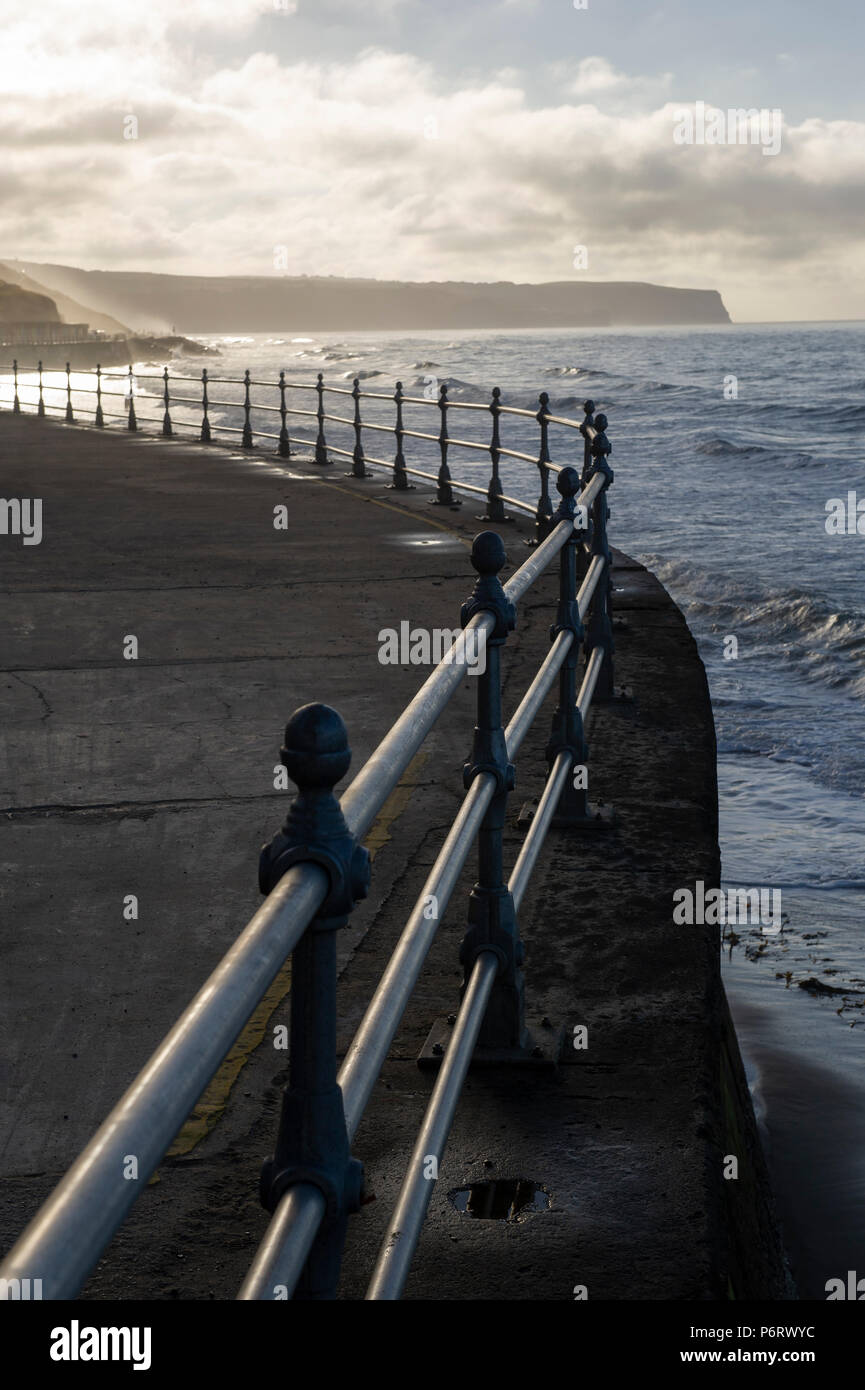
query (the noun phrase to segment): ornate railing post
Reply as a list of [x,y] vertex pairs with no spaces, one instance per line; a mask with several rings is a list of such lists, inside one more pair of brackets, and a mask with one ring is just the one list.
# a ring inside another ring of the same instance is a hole
[[315,447],[314,460],[316,464],[325,465],[329,464],[324,427],[325,416],[324,399],[324,390],[323,373],[318,373],[316,390],[318,397],[317,413],[318,429]]
[[409,483],[403,451],[404,430],[403,413],[403,381],[397,381],[394,396],[396,408],[396,418],[394,431],[396,440],[396,452],[393,468],[393,481],[389,486],[396,490],[412,490],[414,485]]
[[18,389],[18,364],[17,359],[13,359],[13,381],[14,385],[13,408],[13,413],[17,414],[21,412],[21,408]]
[[129,406],[127,427],[130,432],[137,432],[137,421],[134,404],[134,387],[133,368],[131,363],[128,370],[128,384]]
[[162,433],[164,437],[173,437],[173,430],[170,414],[169,371],[166,365],[163,370],[163,394],[164,410],[162,426]]
[[505,512],[502,498],[503,490],[499,474],[500,448],[500,428],[499,421],[501,410],[500,398],[501,390],[495,386],[492,390],[492,401],[489,407],[493,419],[491,443],[489,447],[492,469],[488,488],[486,513],[479,519],[500,523],[512,520]]
[[[594,413],[595,405],[592,400],[587,400],[583,403],[584,419],[580,426],[580,432],[584,441],[584,452],[583,463],[580,480],[583,489],[590,479],[592,463],[591,442],[588,431],[594,426]],[[578,585],[582,582],[587,571],[589,561],[586,547],[591,541],[592,531],[591,518],[589,524],[581,539],[585,544],[579,546],[577,553],[577,581]]]
[[322,866],[330,878],[329,895],[293,951],[290,1009],[290,1080],[285,1090],[274,1157],[263,1164],[260,1199],[271,1212],[294,1182],[318,1186],[326,1202],[325,1217],[294,1295],[297,1300],[334,1299],[348,1216],[359,1209],[362,1193],[362,1165],[350,1155],[341,1089],[337,1083],[336,1028],[337,930],[345,925],[356,902],[367,895],[370,876],[370,857],[350,833],[333,790],[352,761],[345,727],[338,713],[324,704],[309,704],[296,711],[287,724],[281,759],[298,788],[282,830],[262,849],[259,880],[262,892],[268,894],[293,864],[312,861]]
[[65,365],[66,381],[66,392],[65,423],[74,423],[74,416],[72,404],[71,389],[71,363],[67,361]]
[[43,385],[43,365],[41,360],[38,361],[38,393],[37,416],[45,416],[45,409]]
[[548,437],[549,397],[546,391],[539,394],[539,409],[536,416],[540,429],[539,457],[537,463],[540,476],[540,492],[536,509],[535,520],[536,525],[535,538],[528,544],[538,544],[544,540],[552,528],[553,509],[549,491],[550,459]]
[[96,391],[95,427],[104,428],[104,416],[102,404],[101,364],[97,364],[96,371],[96,378],[97,382]]
[[605,477],[604,487],[593,505],[591,547],[591,556],[602,556],[605,561],[604,572],[595,590],[587,631],[586,646],[587,661],[594,647],[602,646],[605,653],[594,696],[596,701],[613,699],[614,694],[613,671],[614,645],[612,619],[612,558],[607,536],[607,521],[609,514],[607,491],[614,481],[614,472],[606,460],[611,451],[611,445],[606,435],[607,417],[599,412],[594,421],[596,432],[592,445],[592,463],[590,477],[601,472]]
[[441,460],[438,473],[436,497],[432,501],[432,505],[445,505],[454,508],[461,506],[461,501],[454,495],[451,484],[451,477],[448,465],[448,448],[449,444],[447,418],[448,403],[447,394],[447,384],[443,383],[439,389],[438,407],[440,411],[440,429],[438,438]]
[[550,771],[560,752],[570,751],[573,761],[569,777],[562,790],[556,810],[554,825],[567,825],[586,822],[590,817],[586,791],[586,768],[588,752],[581,713],[577,706],[577,674],[581,644],[586,640],[577,600],[577,559],[583,532],[573,523],[578,520],[575,499],[581,490],[580,474],[575,468],[565,467],[558,473],[556,485],[562,499],[555,516],[555,522],[569,521],[573,530],[559,554],[560,589],[556,619],[550,630],[550,638],[553,642],[561,632],[571,632],[573,640],[559,674],[559,700],[553,718],[550,738],[545,751]]
[[209,408],[208,391],[208,377],[207,368],[202,368],[202,420],[200,434],[200,442],[204,443],[208,443],[212,442],[211,430],[208,413]]
[[594,417],[595,403],[591,399],[583,402],[584,419],[580,426],[580,432],[584,441],[584,454],[581,478],[581,485],[585,487],[590,478],[592,463],[591,441],[588,433],[589,429],[594,427]]
[[471,597],[461,608],[461,623],[465,627],[476,613],[492,612],[497,622],[486,642],[484,667],[477,679],[477,722],[470,761],[464,767],[463,779],[466,789],[479,773],[490,773],[496,780],[496,788],[478,834],[478,879],[469,897],[468,928],[460,949],[460,962],[464,970],[463,994],[479,952],[490,949],[499,959],[499,968],[478,1039],[478,1047],[509,1051],[525,1049],[527,1038],[524,1015],[523,947],[519,937],[513,900],[504,882],[503,835],[507,798],[515,783],[514,767],[508,760],[502,717],[500,651],[515,624],[515,607],[507,598],[498,575],[507,560],[503,539],[495,532],[487,531],[475,537],[470,560],[479,577]]
[[286,421],[287,417],[285,373],[283,369],[279,374],[280,407],[279,407],[281,422],[278,445],[278,454],[282,457],[291,457],[290,441]]
[[244,384],[245,392],[243,408],[244,410],[244,422],[242,438],[242,447],[246,449],[250,449],[254,447],[251,425],[250,377],[250,370],[246,369],[244,377]]
[[351,394],[353,399],[353,425],[355,440],[352,458],[353,462],[351,476],[359,478],[365,478],[372,475],[365,467],[365,459],[361,436],[362,424],[360,409],[360,379],[356,377],[353,381],[353,385]]

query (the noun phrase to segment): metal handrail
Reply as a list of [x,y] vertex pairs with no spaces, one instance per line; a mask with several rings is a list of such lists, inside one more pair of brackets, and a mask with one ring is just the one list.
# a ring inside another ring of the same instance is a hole
[[[277,441],[277,455],[288,458],[299,444],[312,450],[315,464],[325,466],[335,457],[352,459],[351,477],[371,477],[369,466],[390,472],[395,490],[409,489],[411,476],[436,482],[435,504],[457,508],[461,503],[457,493],[486,495],[487,505],[484,520],[507,521],[506,507],[535,513],[535,545],[549,533],[553,511],[548,480],[565,465],[552,461],[549,445],[549,427],[561,427],[582,434],[584,442],[584,478],[597,432],[594,401],[586,400],[582,422],[550,413],[548,393],[540,392],[538,411],[502,404],[498,387],[493,389],[490,402],[449,400],[446,382],[422,397],[404,395],[399,380],[392,394],[361,389],[360,378],[355,377],[351,388],[328,385],[319,371],[316,383],[289,381],[281,371],[277,382],[254,379],[247,370],[242,378],[211,377],[206,367],[198,378],[164,368],[161,374],[111,371],[76,372],[76,377],[95,375],[97,385],[72,384],[70,363],[65,365],[65,402],[61,407],[45,402],[45,390],[64,390],[44,381],[43,363],[23,369],[15,358],[12,365],[14,386],[13,411],[19,413],[33,402],[22,400],[18,374],[30,371],[38,374],[37,414],[61,414],[67,423],[76,423],[73,396],[96,396],[95,423],[98,428],[122,415],[102,409],[102,397],[122,397],[127,404],[127,430],[136,432],[140,422],[160,424],[156,416],[140,416],[136,412],[136,382],[160,382],[162,389],[152,397],[162,401],[162,436],[171,437],[178,433],[171,407],[199,408],[202,414],[197,436],[202,443],[212,443],[215,430],[227,436],[240,435],[243,449],[254,449],[256,440]],[[501,459],[538,468],[541,492],[534,508],[505,494],[498,471]],[[490,443],[450,435],[446,424],[451,410],[482,412],[492,416]],[[454,451],[490,454],[491,472],[486,489],[451,475],[450,462]],[[508,446],[500,438],[500,417],[535,421],[540,431],[538,455]],[[407,465],[402,446],[408,439],[439,447],[441,463],[436,474]],[[395,435],[396,451],[392,461],[366,455],[362,441],[363,430]],[[437,410],[441,421],[438,433],[410,428],[402,418],[405,406]],[[396,415],[393,425],[362,417],[362,402],[393,403]],[[291,436],[288,419],[315,419],[318,425],[315,441]],[[326,411],[324,400],[330,393],[354,400],[354,418]],[[354,447],[346,448],[327,441],[325,425],[355,430]],[[286,393],[300,390],[318,394],[317,409],[305,409],[288,401]],[[257,427],[252,416],[260,412],[281,416],[279,435]],[[209,410],[243,411],[243,426],[211,421]],[[224,384],[243,387],[243,397],[236,400],[212,397],[208,392]],[[279,405],[252,399],[252,388],[279,391]],[[200,383],[201,397],[172,393],[172,384]],[[124,381],[125,391],[116,391],[103,383]],[[183,420],[180,429],[196,428]]]

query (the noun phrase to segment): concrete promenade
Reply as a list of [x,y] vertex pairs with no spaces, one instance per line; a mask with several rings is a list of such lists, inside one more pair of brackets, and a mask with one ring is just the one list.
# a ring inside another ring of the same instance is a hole
[[[285,720],[299,704],[323,699],[346,719],[356,772],[426,676],[423,670],[378,663],[378,631],[401,624],[454,628],[474,579],[468,556],[481,498],[453,510],[431,507],[428,489],[395,494],[382,474],[362,482],[303,461],[0,414],[0,495],[43,500],[42,544],[0,535],[0,953],[0,1249],[8,1248],[257,907],[257,850],[279,828],[288,796],[272,785]],[[567,1049],[557,1074],[472,1073],[463,1096],[406,1296],[417,1299],[570,1300],[580,1284],[592,1300],[784,1297],[784,1278],[752,1113],[725,1004],[712,928],[672,926],[673,889],[719,877],[714,732],[704,670],[682,616],[649,572],[616,554],[617,681],[633,688],[634,701],[598,707],[589,723],[591,796],[616,805],[616,826],[593,836],[551,830],[521,912],[529,1008],[566,1028],[588,1027],[588,1050]],[[233,1298],[268,1220],[256,1197],[260,1162],[272,1149],[287,1057],[272,1047],[273,1025],[287,1020],[288,969],[283,971],[84,1291],[89,1298]],[[341,1047],[348,1044],[458,806],[474,720],[474,681],[467,679],[366,838],[374,857],[372,892],[341,936]],[[369,1202],[351,1224],[341,1295],[362,1298],[433,1081],[414,1062],[433,1019],[456,1008],[461,975],[457,954],[474,866],[469,860],[354,1146],[365,1165]],[[547,650],[557,583],[555,567],[528,593],[505,651],[505,710],[509,717]],[[447,1194],[490,1178],[536,1181],[551,1205],[513,1222],[470,1219]],[[552,696],[520,752],[505,847],[510,868],[524,833],[515,823],[522,804],[542,790]],[[516,569],[531,531],[528,518],[500,528]],[[739,1182],[723,1182],[723,1155],[739,1156]],[[272,525],[278,505],[288,507],[288,530]]]

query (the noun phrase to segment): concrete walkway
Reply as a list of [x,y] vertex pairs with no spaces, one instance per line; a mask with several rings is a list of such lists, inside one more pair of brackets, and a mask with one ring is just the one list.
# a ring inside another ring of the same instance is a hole
[[[37,547],[0,535],[2,978],[0,1005],[0,1247],[12,1242],[256,908],[257,849],[279,827],[287,796],[272,786],[284,721],[299,704],[322,699],[343,713],[358,769],[420,684],[424,672],[378,663],[378,632],[401,622],[454,628],[473,580],[467,549],[482,507],[467,501],[459,511],[430,507],[428,490],[396,495],[381,476],[361,482],[312,464],[0,415],[3,496],[43,499],[43,540]],[[589,1050],[569,1051],[555,1076],[471,1075],[406,1296],[427,1299],[571,1299],[578,1283],[595,1299],[725,1297],[731,1279],[739,1296],[777,1296],[783,1280],[753,1125],[708,929],[671,926],[672,890],[718,876],[714,735],[704,672],[682,617],[645,569],[616,557],[617,679],[634,687],[635,703],[600,708],[590,730],[592,794],[616,804],[619,824],[600,838],[551,833],[522,911],[531,1007],[566,1027],[588,1026]],[[285,969],[86,1288],[89,1298],[232,1298],[268,1220],[257,1201],[258,1168],[272,1146],[286,1057],[271,1046],[273,1024],[287,1019]],[[373,892],[341,937],[341,1046],[347,1046],[461,799],[461,768],[472,739],[474,683],[468,679],[372,829]],[[432,1019],[456,1006],[467,875],[450,908],[356,1143],[373,1199],[352,1222],[342,1294],[361,1298],[432,1083],[414,1064]],[[512,711],[546,651],[556,583],[552,573],[531,590],[506,653],[506,710]],[[514,1222],[476,1221],[458,1212],[447,1193],[488,1177],[531,1179],[546,1188],[552,1207]],[[506,847],[512,865],[523,833],[515,827],[520,804],[542,790],[550,705],[522,749]],[[731,1057],[726,1082],[747,1174],[734,1195],[720,1179],[729,1130],[720,1093],[722,1038]],[[501,528],[516,568],[531,527],[521,520]],[[288,530],[273,528],[274,507],[288,507]]]

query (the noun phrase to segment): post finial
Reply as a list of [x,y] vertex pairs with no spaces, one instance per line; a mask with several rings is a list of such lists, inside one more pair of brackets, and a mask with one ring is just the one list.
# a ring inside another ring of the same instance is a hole
[[578,470],[570,466],[566,466],[559,470],[556,481],[556,489],[564,499],[575,496],[580,492],[581,488],[580,476]]
[[485,531],[478,534],[473,541],[471,556],[471,563],[476,572],[483,577],[497,575],[507,562],[507,553],[501,536],[496,531]]
[[338,712],[323,703],[310,703],[298,709],[286,724],[284,744],[280,751],[281,761],[298,787],[333,787],[346,773],[351,761],[351,753],[345,724]]
[[316,862],[324,868],[330,878],[330,891],[316,919],[329,929],[343,924],[354,903],[367,895],[370,878],[368,852],[351,836],[333,789],[350,767],[351,755],[346,727],[337,711],[323,703],[310,703],[296,710],[286,725],[284,743],[280,751],[281,762],[299,789],[290,806],[282,830],[262,850],[259,867],[259,881],[262,892],[269,893],[290,866],[300,862]]
[[513,630],[516,624],[516,607],[507,597],[498,575],[507,562],[507,553],[501,536],[496,531],[483,531],[474,538],[471,555],[471,564],[479,576],[471,596],[461,607],[461,622],[463,627],[479,612],[490,612],[495,616],[496,626],[488,641],[500,643],[505,640],[509,631]]

